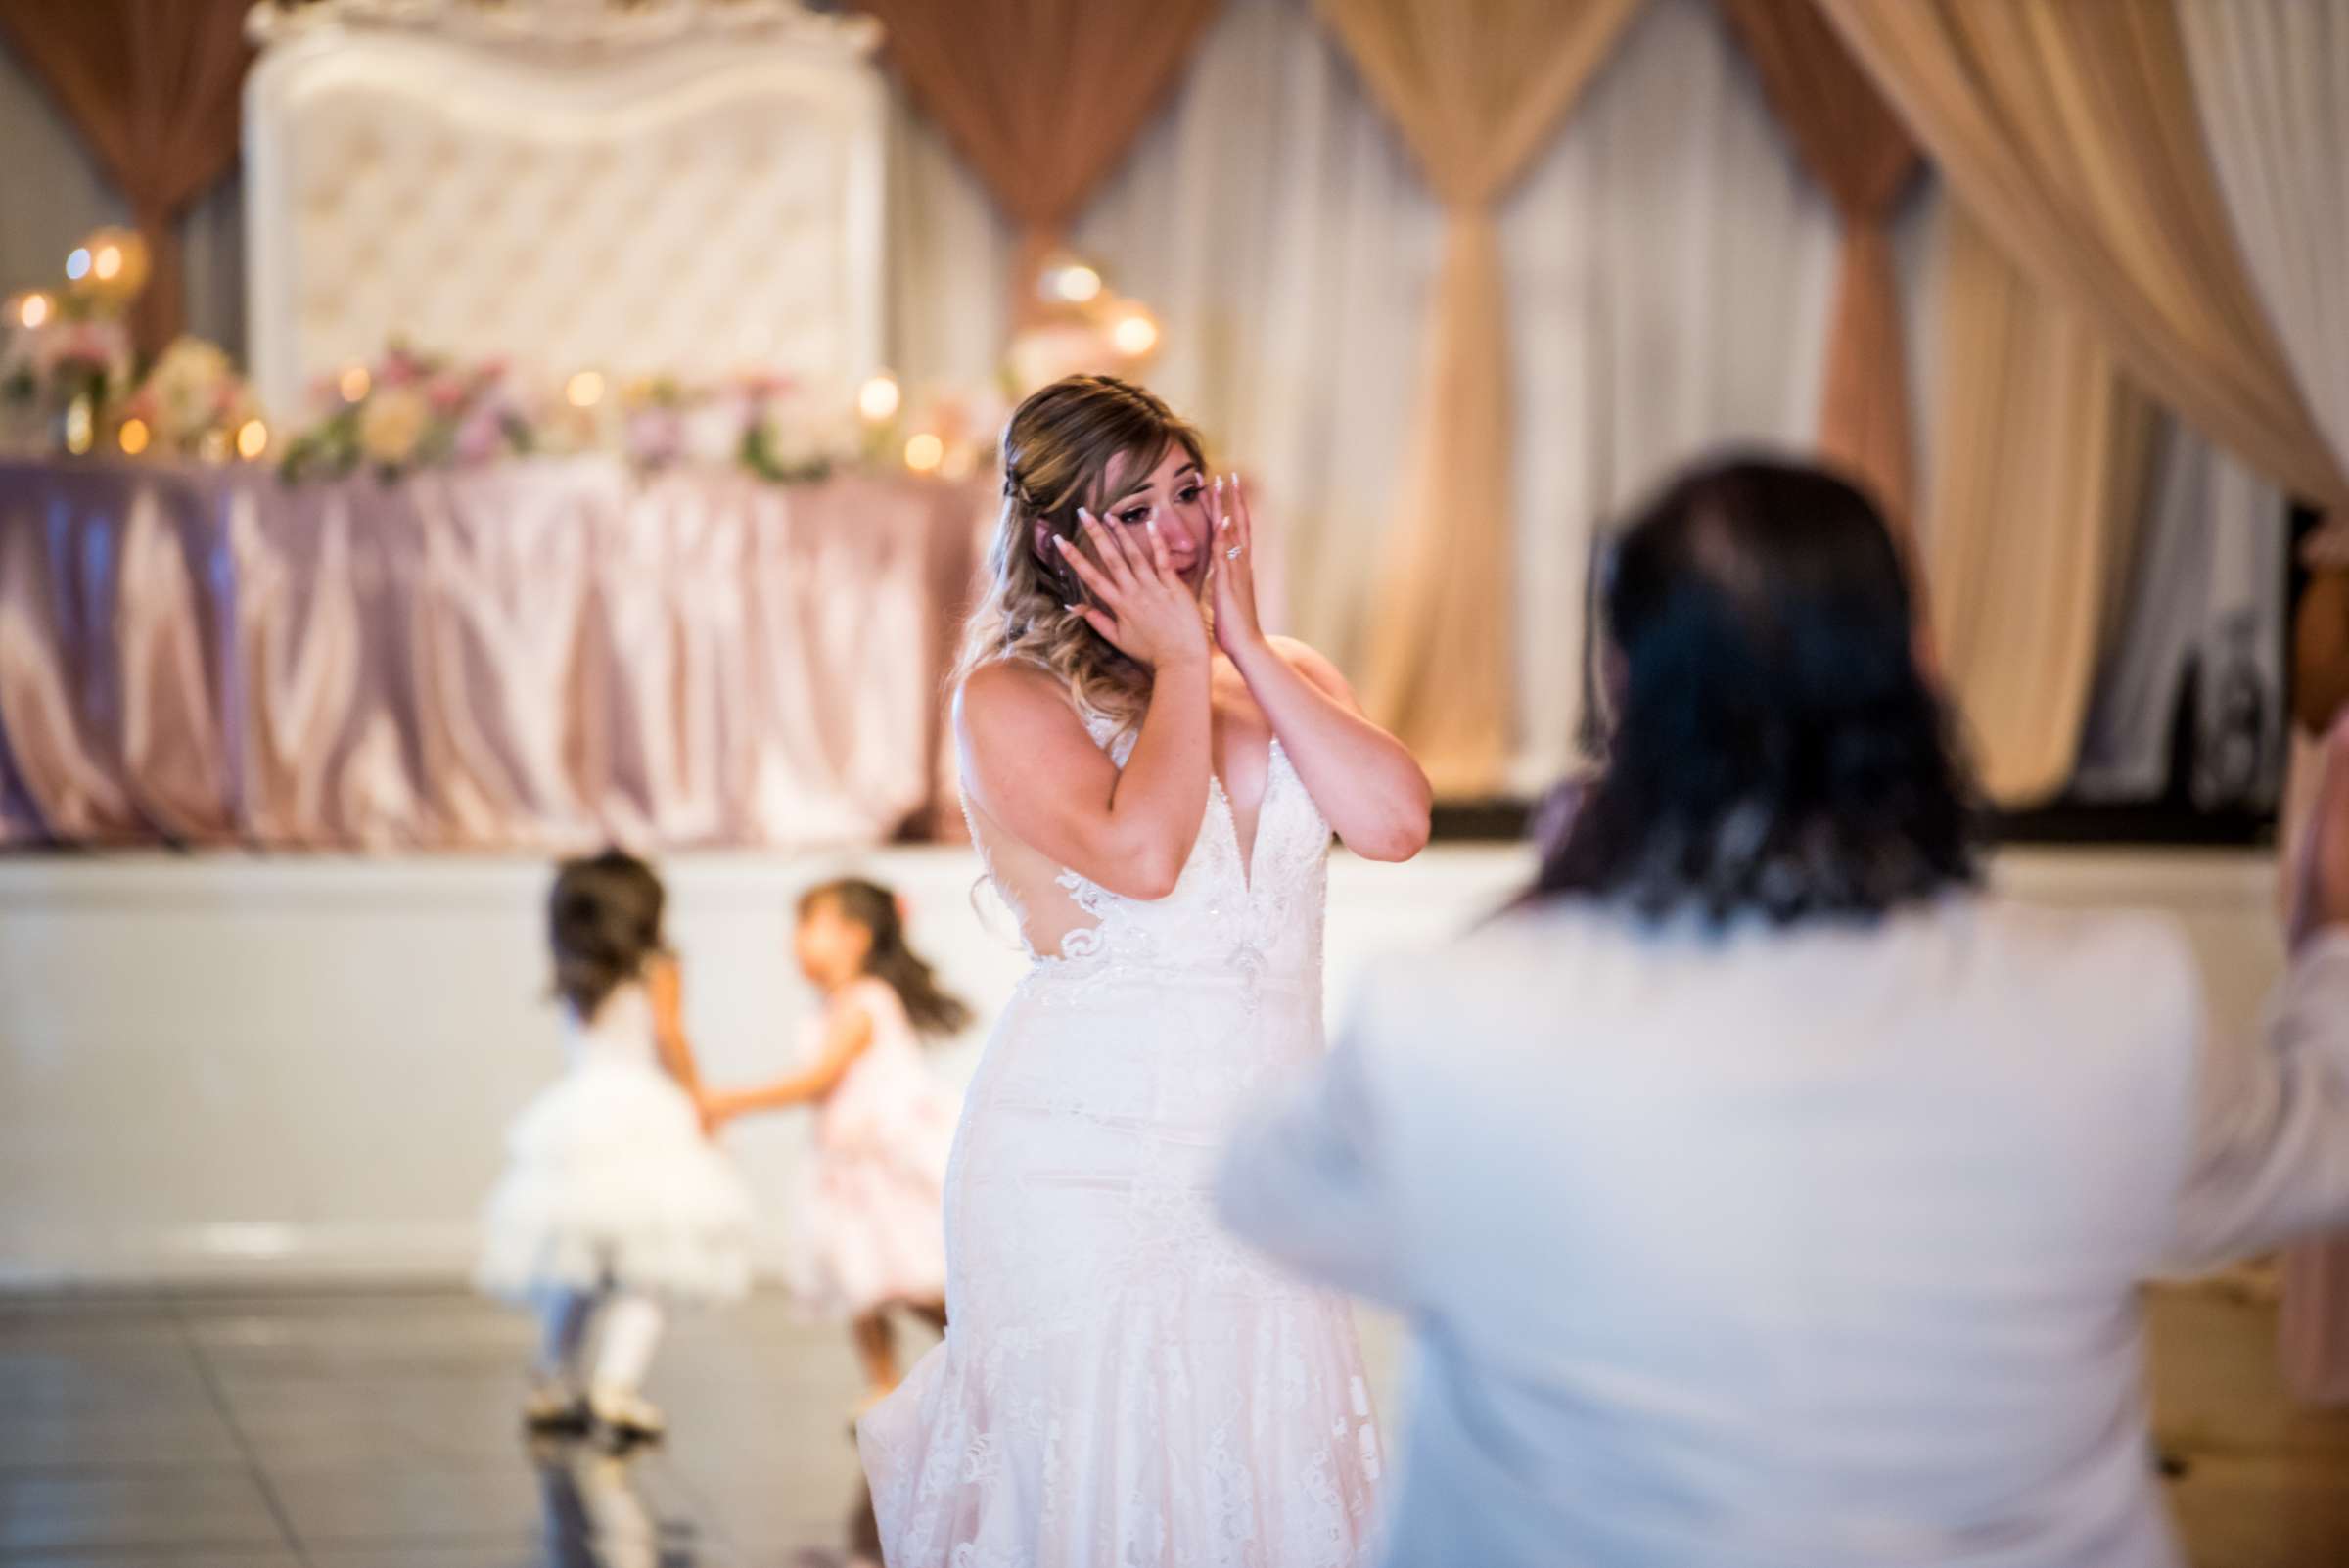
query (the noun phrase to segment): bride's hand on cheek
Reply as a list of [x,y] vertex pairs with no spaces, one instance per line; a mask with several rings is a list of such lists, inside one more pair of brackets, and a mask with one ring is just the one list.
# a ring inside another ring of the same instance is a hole
[[1132,528],[1110,529],[1082,510],[1078,514],[1092,555],[1056,535],[1052,543],[1096,602],[1067,607],[1122,651],[1150,669],[1207,656],[1207,641],[1197,600],[1174,567],[1155,522],[1146,527],[1147,540],[1136,540]]
[[1258,610],[1254,570],[1252,519],[1237,476],[1221,476],[1214,487],[1216,524],[1212,539],[1210,586],[1215,617],[1216,641],[1225,654],[1235,659],[1265,641]]

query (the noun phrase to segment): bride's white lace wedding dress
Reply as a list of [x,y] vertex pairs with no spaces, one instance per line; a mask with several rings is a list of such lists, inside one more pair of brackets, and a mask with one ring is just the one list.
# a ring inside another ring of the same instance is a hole
[[1126,899],[1052,864],[973,809],[972,829],[1036,960],[997,1026],[970,1089],[946,1184],[949,1335],[861,1425],[860,1442],[890,1568],[1348,1568],[1367,1555],[1381,1456],[1353,1323],[1346,1303],[1277,1273],[1218,1227],[1207,1189],[1223,1133],[1274,1080],[1322,1051],[1321,948],[1328,827],[1275,741],[1251,852],[1219,781],[1193,853],[1170,898]]

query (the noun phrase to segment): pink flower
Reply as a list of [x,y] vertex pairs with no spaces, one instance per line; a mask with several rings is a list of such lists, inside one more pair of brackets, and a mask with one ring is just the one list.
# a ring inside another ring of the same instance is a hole
[[633,461],[648,464],[671,463],[684,454],[686,448],[684,425],[676,410],[667,407],[651,407],[636,411],[627,418],[622,433],[622,446]]
[[375,378],[379,385],[387,387],[404,386],[423,379],[428,371],[422,360],[402,346],[392,346],[384,356]]
[[453,453],[459,462],[483,462],[496,457],[503,449],[506,439],[502,411],[493,399],[484,399],[460,423],[453,437]]
[[453,416],[460,411],[472,395],[473,390],[463,379],[452,373],[443,373],[434,376],[426,385],[426,395],[435,411],[444,417]]
[[757,401],[782,398],[794,390],[797,380],[788,374],[762,370],[741,372],[736,381],[737,390],[748,398]]

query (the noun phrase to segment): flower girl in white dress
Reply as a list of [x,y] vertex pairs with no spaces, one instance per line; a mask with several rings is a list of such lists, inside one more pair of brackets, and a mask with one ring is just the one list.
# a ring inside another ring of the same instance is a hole
[[704,1303],[736,1300],[748,1290],[752,1209],[746,1187],[704,1132],[693,1059],[679,1024],[678,972],[663,939],[664,888],[644,862],[616,852],[562,866],[548,907],[556,989],[567,1012],[568,1071],[526,1108],[509,1132],[510,1165],[488,1201],[479,1284],[493,1294],[531,1303],[543,1313],[544,1342],[525,1418],[537,1430],[584,1430],[592,1423],[615,1441],[658,1438],[664,1421],[640,1391],[664,1323],[664,1302]]
[[1199,437],[1144,390],[1087,376],[1047,387],[1015,412],[1004,436],[1005,508],[990,561],[993,583],[970,629],[955,712],[966,807],[994,882],[1018,913],[1035,963],[999,1021],[968,1095],[945,1189],[947,1338],[860,1426],[861,1445],[891,1568],[1352,1568],[1369,1553],[1380,1455],[1352,1319],[1346,1303],[1280,1272],[1219,1229],[1208,1194],[1218,1148],[1241,1112],[1322,1052],[1320,939],[1331,828],[1359,855],[1401,860],[1425,842],[1429,787],[1406,751],[1361,715],[1336,669],[1304,646],[1265,636],[1256,620],[1247,515],[1233,485],[1209,485]]

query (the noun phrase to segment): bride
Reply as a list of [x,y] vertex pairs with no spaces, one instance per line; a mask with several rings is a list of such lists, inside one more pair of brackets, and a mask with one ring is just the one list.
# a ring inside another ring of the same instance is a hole
[[993,882],[1017,915],[1035,963],[1000,1020],[967,1097],[945,1193],[950,1328],[945,1341],[861,1424],[860,1441],[890,1568],[1058,1568],[1354,1565],[1366,1557],[1380,1455],[1353,1324],[1345,1304],[1277,1273],[1218,1229],[1207,1191],[1223,1133],[1272,1082],[1322,1051],[1321,937],[1329,833],[1369,859],[1408,859],[1428,837],[1429,784],[1405,748],[1362,716],[1336,669],[1312,650],[1259,628],[1247,509],[1236,481],[1209,480],[1200,437],[1148,392],[1109,377],[1073,377],[1035,393],[1011,416],[1002,443],[1005,505],[957,675],[956,728],[967,814]]

